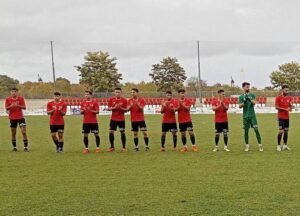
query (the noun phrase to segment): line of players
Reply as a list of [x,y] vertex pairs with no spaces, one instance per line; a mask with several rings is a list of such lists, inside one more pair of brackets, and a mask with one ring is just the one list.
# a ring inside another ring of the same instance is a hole
[[[108,108],[112,113],[110,122],[109,133],[110,148],[106,151],[114,153],[115,147],[114,143],[115,139],[114,135],[118,128],[121,134],[122,152],[126,152],[125,113],[130,111],[131,119],[131,125],[134,138],[135,151],[140,151],[138,134],[140,130],[143,134],[145,146],[145,150],[149,151],[149,140],[144,115],[145,100],[139,96],[139,90],[134,87],[131,91],[132,97],[128,100],[123,97],[121,88],[115,88],[114,96],[109,99]],[[161,105],[161,112],[163,115],[162,123],[161,146],[160,152],[164,152],[167,132],[172,133],[173,141],[173,151],[177,151],[177,130],[176,111],[178,114],[179,129],[183,146],[181,152],[188,152],[187,138],[188,133],[192,146],[192,151],[197,153],[198,149],[195,142],[195,135],[193,131],[193,125],[190,112],[192,101],[185,97],[185,89],[178,89],[178,98],[174,98],[171,91],[166,91],[166,98]],[[82,128],[84,148],[83,153],[89,155],[89,133],[94,134],[96,145],[96,152],[101,153],[100,144],[99,128],[97,118],[97,114],[99,114],[99,105],[96,101],[92,99],[92,92],[86,90],[85,98],[80,105],[80,111],[83,116],[83,123]],[[13,151],[17,151],[16,138],[17,127],[19,124],[23,137],[24,151],[28,153],[28,140],[26,130],[26,122],[22,111],[26,108],[24,97],[18,95],[18,89],[14,87],[11,91],[11,96],[5,99],[5,107],[9,115],[11,131],[11,140],[13,147]],[[242,85],[244,92],[239,98],[239,107],[243,109],[243,123],[245,147],[245,151],[250,151],[249,138],[249,130],[253,127],[258,143],[259,151],[263,151],[263,147],[261,137],[259,131],[254,107],[256,102],[256,95],[250,92],[250,83],[244,82]],[[67,111],[67,106],[61,99],[61,94],[58,92],[54,92],[54,100],[47,104],[47,112],[50,117],[50,126],[51,136],[56,148],[56,152],[61,153],[64,148],[64,117]],[[275,105],[278,112],[278,117],[279,129],[278,136],[277,151],[286,150],[291,150],[287,145],[289,126],[289,112],[293,109],[292,99],[288,94],[289,89],[287,85],[283,85],[278,96],[277,95]],[[227,112],[229,108],[229,102],[225,97],[225,90],[219,90],[217,98],[212,101],[212,108],[215,113],[215,147],[213,151],[219,151],[219,144],[220,136],[223,132],[224,144],[224,150],[229,152],[228,145],[228,132],[229,132]],[[283,137],[283,145],[281,149],[281,141]]]

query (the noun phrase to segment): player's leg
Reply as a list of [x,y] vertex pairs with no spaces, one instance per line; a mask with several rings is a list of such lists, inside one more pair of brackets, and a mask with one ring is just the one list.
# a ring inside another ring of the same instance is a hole
[[261,137],[258,127],[258,125],[256,117],[255,116],[251,118],[251,124],[253,127],[256,137],[259,147],[259,151],[263,151],[263,149]]
[[284,124],[283,120],[279,119],[278,118],[279,129],[277,139],[277,151],[281,151],[281,141],[283,136],[284,130]]
[[249,135],[250,125],[249,118],[243,118],[243,124],[244,134],[245,150],[246,152],[249,151],[250,148],[249,143]]
[[122,150],[123,152],[127,151],[126,146],[126,141],[125,126],[125,121],[120,121],[119,123],[118,121],[118,126],[121,134]]
[[220,132],[221,128],[220,130],[220,123],[215,123],[215,146],[213,150],[215,152],[217,152],[219,150],[219,146],[218,143],[219,145]]
[[16,135],[17,131],[16,127],[18,127],[13,123],[15,122],[11,121],[11,140],[13,148],[13,151],[17,151],[16,140]]
[[174,130],[172,131],[171,131],[173,139],[173,151],[177,151],[177,128],[175,132]]
[[226,128],[224,128],[223,131],[224,147],[225,152],[226,151],[230,151],[228,148],[228,127]]
[[58,142],[59,152],[63,152],[64,142],[64,132],[61,131],[57,133],[58,135]]
[[55,143],[56,148],[56,152],[60,151],[59,150],[59,140],[57,136],[57,130],[56,132],[55,127],[54,125],[50,125],[51,137],[53,141],[54,145]]
[[195,135],[193,130],[193,126],[192,122],[189,122],[188,125],[187,130],[189,134],[191,143],[192,143],[192,150],[193,152],[197,152],[198,150],[198,148],[195,143]]
[[165,146],[166,136],[166,132],[163,131],[161,134],[161,147],[160,151],[165,151]]
[[24,151],[26,152],[30,151],[28,149],[28,140],[26,126],[25,122],[22,122],[20,125],[21,132],[22,134],[24,147]]
[[140,123],[140,129],[143,134],[144,138],[145,148],[147,150],[149,150],[149,139],[147,131],[147,127],[145,121],[144,121]]
[[114,142],[115,138],[114,134],[117,128],[116,122],[112,120],[110,122],[109,136],[110,148],[106,151],[111,152],[113,152],[115,148],[114,146]]
[[94,134],[96,146],[96,153],[100,153],[101,152],[100,147],[100,140],[99,131],[99,127],[98,123],[94,123],[93,125],[92,123],[92,128],[91,132]]
[[135,151],[139,151],[139,142],[138,135],[139,127],[138,122],[131,122],[132,129],[133,135],[134,145],[135,145],[134,149]]
[[84,147],[83,153],[85,154],[88,154],[89,152],[89,139],[88,137],[91,129],[89,124],[85,124],[84,122],[82,131],[83,135],[83,139]]
[[290,150],[290,149],[287,144],[288,140],[289,126],[289,120],[285,120],[285,125],[284,129],[283,142],[284,140],[283,150]]
[[183,149],[182,147],[181,152],[186,152],[188,151],[187,142],[186,134],[187,130],[187,124],[185,123],[180,123],[179,125],[181,136],[182,143],[183,145]]

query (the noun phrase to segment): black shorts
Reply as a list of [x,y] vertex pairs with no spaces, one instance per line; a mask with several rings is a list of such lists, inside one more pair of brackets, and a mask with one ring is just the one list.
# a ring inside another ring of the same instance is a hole
[[24,118],[21,119],[11,120],[10,121],[10,127],[13,128],[17,128],[18,124],[20,127],[25,127],[26,126],[26,122]]
[[178,131],[177,126],[177,124],[175,123],[162,123],[162,132],[176,132]]
[[141,131],[147,131],[147,127],[145,121],[140,121],[138,122],[132,122],[131,124],[133,133],[134,132],[136,132],[140,130]]
[[64,133],[64,125],[50,125],[50,129],[51,133]]
[[192,122],[187,122],[185,123],[179,123],[179,126],[180,132],[193,131],[193,126]]
[[99,128],[98,123],[83,123],[82,132],[83,133],[85,134],[92,133],[96,134],[99,133]]
[[226,132],[224,133],[228,132],[229,128],[228,126],[228,122],[223,122],[221,123],[215,123],[215,129],[216,133],[219,133]]
[[125,130],[125,121],[117,121],[111,120],[110,123],[110,130],[114,131],[118,130],[116,129],[119,128],[120,132],[124,132]]
[[289,128],[289,119],[278,119],[279,126],[279,130],[288,130]]

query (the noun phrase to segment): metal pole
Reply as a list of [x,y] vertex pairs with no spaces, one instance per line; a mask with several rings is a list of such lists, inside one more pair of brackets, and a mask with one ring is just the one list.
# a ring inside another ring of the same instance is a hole
[[55,70],[54,61],[53,46],[53,41],[50,42],[51,46],[51,50],[52,62],[52,69],[53,77],[53,81],[54,91],[56,87],[56,83]]
[[199,96],[198,94],[200,102],[202,105],[202,84],[201,77],[200,62],[200,49],[199,40],[197,41],[197,45],[198,61],[198,80],[199,84],[198,86]]

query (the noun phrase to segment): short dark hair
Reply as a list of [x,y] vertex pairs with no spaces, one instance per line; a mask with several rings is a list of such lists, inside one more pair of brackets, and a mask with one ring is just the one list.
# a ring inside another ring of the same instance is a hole
[[282,85],[281,89],[289,88],[289,86],[285,84],[286,85]]
[[53,94],[56,96],[61,96],[61,93],[59,92],[54,92]]
[[186,90],[182,88],[178,90],[178,93],[185,93],[186,91]]
[[170,91],[166,91],[166,94],[171,94],[172,96],[172,92]]
[[248,86],[249,85],[250,87],[250,83],[248,82],[243,82],[242,85],[242,87]]
[[139,90],[136,88],[132,88],[131,90],[137,92],[138,94]]
[[117,90],[121,91],[123,90],[119,87],[117,87],[113,90]]
[[223,89],[219,89],[221,90],[218,90],[218,94],[225,92]]
[[12,86],[11,91],[17,91],[19,90],[15,87],[13,87]]
[[93,95],[92,91],[87,90],[84,92],[90,94],[88,95]]

